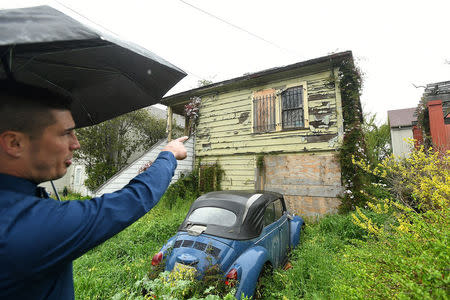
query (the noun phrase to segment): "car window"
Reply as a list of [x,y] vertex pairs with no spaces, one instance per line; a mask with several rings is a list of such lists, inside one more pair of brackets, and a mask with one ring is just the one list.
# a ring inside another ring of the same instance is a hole
[[277,220],[281,218],[283,214],[283,209],[282,204],[280,199],[279,199],[274,202],[275,212],[275,219]]
[[222,208],[212,207],[202,207],[193,211],[188,218],[188,222],[195,223],[207,224],[211,225],[232,226],[235,222],[237,217],[233,212]]
[[266,226],[274,222],[275,214],[274,207],[273,203],[271,203],[266,207],[264,215],[264,226]]

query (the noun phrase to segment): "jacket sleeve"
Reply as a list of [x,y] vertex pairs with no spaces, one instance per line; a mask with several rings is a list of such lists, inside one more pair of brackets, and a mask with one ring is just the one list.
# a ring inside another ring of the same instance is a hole
[[11,259],[15,261],[14,267],[20,273],[26,270],[30,273],[39,272],[57,265],[62,262],[69,262],[121,231],[141,217],[157,204],[169,185],[177,165],[177,161],[171,152],[162,152],[149,169],[132,179],[129,184],[119,191],[88,200],[58,202],[51,199],[40,199],[34,206],[30,207],[27,219],[22,221],[15,226],[16,235],[12,234],[9,242]]

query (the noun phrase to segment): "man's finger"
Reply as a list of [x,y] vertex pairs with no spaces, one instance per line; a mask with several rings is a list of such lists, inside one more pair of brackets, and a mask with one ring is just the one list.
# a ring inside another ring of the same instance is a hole
[[184,143],[188,138],[188,136],[185,136],[181,137],[175,140],[182,143]]

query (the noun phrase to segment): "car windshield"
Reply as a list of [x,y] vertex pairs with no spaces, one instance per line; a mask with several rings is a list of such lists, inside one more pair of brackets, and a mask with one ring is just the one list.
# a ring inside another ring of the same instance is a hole
[[222,208],[212,207],[202,207],[193,211],[190,215],[188,219],[188,223],[198,223],[210,225],[232,226],[236,220],[236,215],[232,212],[228,210]]

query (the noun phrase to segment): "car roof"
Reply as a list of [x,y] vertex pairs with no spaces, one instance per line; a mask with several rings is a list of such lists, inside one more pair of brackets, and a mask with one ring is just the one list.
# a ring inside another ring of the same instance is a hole
[[[258,237],[263,227],[263,219],[265,208],[268,204],[278,199],[283,199],[282,195],[275,192],[253,190],[251,191],[218,191],[205,194],[196,199],[193,203],[184,221],[180,227],[180,231],[186,231],[192,224],[187,222],[189,215],[195,210],[202,207],[217,207],[226,209],[232,211],[237,217],[236,222],[231,226],[224,226],[208,224],[204,233],[226,238],[242,240]],[[284,201],[282,200],[284,208]]]

